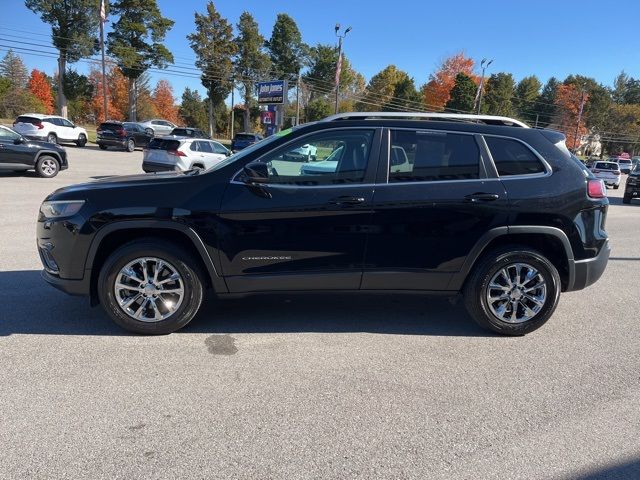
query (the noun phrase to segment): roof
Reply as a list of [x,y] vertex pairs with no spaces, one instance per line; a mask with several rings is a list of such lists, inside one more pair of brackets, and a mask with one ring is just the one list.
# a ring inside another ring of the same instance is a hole
[[430,112],[346,112],[329,116],[322,120],[324,122],[330,122],[340,120],[357,120],[380,119],[424,120],[439,120],[472,123],[478,123],[488,125],[493,125],[529,128],[527,124],[516,119],[504,116],[484,115],[462,114],[457,114]]

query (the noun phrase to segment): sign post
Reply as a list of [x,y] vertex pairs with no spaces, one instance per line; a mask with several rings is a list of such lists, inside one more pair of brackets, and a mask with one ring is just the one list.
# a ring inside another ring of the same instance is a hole
[[[286,80],[273,80],[275,81],[257,82],[258,98],[258,106],[269,106],[269,111],[274,111],[274,119],[270,116],[261,116],[263,124],[270,125],[267,130],[276,132],[283,126],[284,120],[284,115],[287,102],[288,86]],[[264,122],[265,119],[273,123],[268,123]]]

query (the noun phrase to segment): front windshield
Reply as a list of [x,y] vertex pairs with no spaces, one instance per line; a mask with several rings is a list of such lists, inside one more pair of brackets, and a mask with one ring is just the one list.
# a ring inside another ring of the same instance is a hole
[[265,138],[235,153],[218,163],[207,169],[208,172],[215,171],[225,167],[243,158],[256,150],[276,141],[281,137],[289,134],[299,127],[292,127]]

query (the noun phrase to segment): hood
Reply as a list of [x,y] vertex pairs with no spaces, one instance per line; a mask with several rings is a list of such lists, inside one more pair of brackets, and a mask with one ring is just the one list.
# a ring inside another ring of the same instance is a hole
[[112,176],[98,179],[92,182],[77,184],[64,187],[53,192],[47,199],[77,199],[84,192],[88,192],[98,190],[128,188],[139,186],[149,186],[157,184],[168,184],[175,181],[184,180],[192,175],[183,172],[165,172],[161,173],[150,173],[122,176]]
[[57,144],[44,141],[34,140],[27,140],[25,145],[29,145],[37,147],[43,149],[52,150],[60,152],[64,152],[65,150],[64,148]]

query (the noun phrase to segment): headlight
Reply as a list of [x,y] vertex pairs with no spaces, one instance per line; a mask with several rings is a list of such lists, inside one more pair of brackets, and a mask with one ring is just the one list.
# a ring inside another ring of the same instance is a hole
[[73,216],[75,214],[79,211],[85,202],[84,200],[71,200],[67,201],[47,201],[43,202],[40,208],[41,214],[46,218],[56,218]]

